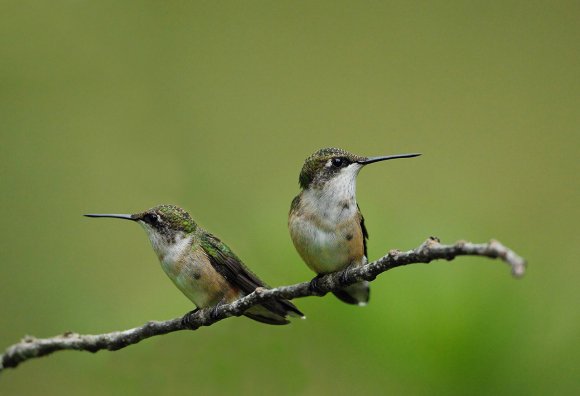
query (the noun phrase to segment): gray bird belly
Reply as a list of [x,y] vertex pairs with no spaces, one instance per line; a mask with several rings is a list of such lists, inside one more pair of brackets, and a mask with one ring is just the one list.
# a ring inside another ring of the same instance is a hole
[[[312,222],[306,221],[298,218],[292,225],[292,230],[291,235],[296,248],[303,259],[310,268],[317,273],[327,273],[336,271],[344,268],[352,263],[353,259],[357,256],[363,256],[357,252],[363,250],[354,245],[358,242],[362,245],[362,238],[355,238],[361,231],[352,226],[347,226],[339,227],[331,231],[325,230],[315,226]],[[346,238],[350,235],[350,239]]]
[[232,294],[233,290],[227,281],[209,264],[201,266],[190,263],[175,263],[171,266],[163,266],[166,273],[180,291],[198,307],[203,308],[215,305],[228,297]]

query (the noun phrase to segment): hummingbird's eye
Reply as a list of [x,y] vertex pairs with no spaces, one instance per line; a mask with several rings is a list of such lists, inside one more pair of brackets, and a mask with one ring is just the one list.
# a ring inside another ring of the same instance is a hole
[[153,213],[149,213],[145,215],[143,219],[146,223],[153,225],[158,223],[159,219],[158,215]]
[[344,165],[347,162],[343,159],[345,158],[335,157],[337,158],[333,158],[332,161],[333,166],[337,167],[338,168]]

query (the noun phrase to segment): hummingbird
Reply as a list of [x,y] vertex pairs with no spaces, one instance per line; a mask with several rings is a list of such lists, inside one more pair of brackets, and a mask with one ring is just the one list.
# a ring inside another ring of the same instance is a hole
[[[159,205],[143,212],[132,214],[86,214],[87,217],[104,217],[124,219],[139,223],[145,230],[164,271],[181,292],[196,305],[196,309],[212,307],[232,302],[252,292],[259,287],[267,287],[267,285],[248,269],[229,247],[218,238],[200,227],[192,218],[188,212],[177,206],[171,205]],[[278,298],[252,307],[245,311],[244,315],[259,322],[274,325],[288,324],[287,315],[304,318],[304,315],[289,300]]]
[[[328,273],[367,264],[367,243],[368,235],[364,219],[356,200],[356,176],[365,165],[386,160],[416,157],[419,153],[372,157],[359,156],[338,148],[322,148],[306,159],[299,176],[300,194],[293,199],[289,213],[288,226],[293,243],[300,256],[310,269],[319,274],[311,281],[311,288],[315,290],[318,277]],[[332,293],[345,303],[363,306],[369,302],[370,289],[367,281],[362,281],[348,286]]]

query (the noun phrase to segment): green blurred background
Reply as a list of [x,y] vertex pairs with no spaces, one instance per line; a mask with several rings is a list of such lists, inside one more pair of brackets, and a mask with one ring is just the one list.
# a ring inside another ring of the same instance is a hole
[[226,241],[253,270],[273,286],[301,282],[313,276],[295,252],[285,226],[290,202],[298,191],[297,178],[304,159],[320,147],[337,146],[365,155],[423,152],[420,158],[372,165],[358,178],[358,199],[370,229],[369,259],[376,259],[392,248],[411,249],[433,234],[444,242],[500,240],[529,259],[529,272],[522,281],[512,279],[505,264],[475,257],[395,269],[373,282],[371,303],[366,309],[348,306],[331,297],[296,300],[309,319],[284,327],[264,326],[244,318],[233,318],[201,330],[157,337],[117,352],[84,353],[64,352],[28,362],[0,377],[1,394],[81,394],[85,395],[274,393],[285,394],[579,394],[580,358],[578,184],[580,31],[578,2],[382,2],[235,2],[0,1],[0,168],[2,220],[0,246],[0,349],[29,334],[44,338],[68,330],[93,334],[133,327],[152,319],[170,319],[193,308],[164,275],[142,229],[132,223],[82,218],[86,212],[136,212],[160,203],[175,203],[189,210],[200,224]]

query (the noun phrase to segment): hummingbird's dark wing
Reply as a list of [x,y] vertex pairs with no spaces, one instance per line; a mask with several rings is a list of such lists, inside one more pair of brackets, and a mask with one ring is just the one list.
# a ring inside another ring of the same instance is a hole
[[[239,289],[246,295],[251,293],[258,287],[263,287],[268,288],[268,286],[246,267],[242,262],[231,250],[231,249],[218,238],[211,234],[207,233],[201,238],[201,245],[207,254],[211,264],[217,272],[221,275],[234,287]],[[258,315],[246,314],[250,317],[256,320],[271,324],[284,324],[289,322],[284,319],[287,314],[292,313],[301,317],[304,316],[290,301],[282,299],[277,299],[261,304],[269,311],[281,317],[280,319],[275,319]]]
[[361,211],[359,206],[357,202],[357,207],[360,218],[360,224],[363,236],[363,238],[364,255],[368,258],[367,253],[367,240],[369,237],[369,235],[364,222],[364,218]]
[[268,287],[256,275],[251,272],[231,250],[228,246],[223,243],[220,239],[210,234],[208,232],[202,240],[202,246],[209,258],[212,265],[216,270],[219,273],[235,287],[241,290],[246,294],[253,292],[258,287]]

